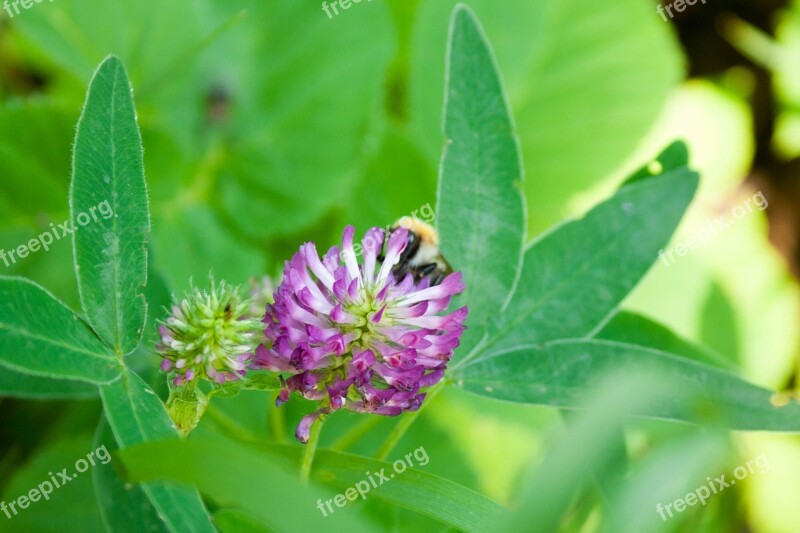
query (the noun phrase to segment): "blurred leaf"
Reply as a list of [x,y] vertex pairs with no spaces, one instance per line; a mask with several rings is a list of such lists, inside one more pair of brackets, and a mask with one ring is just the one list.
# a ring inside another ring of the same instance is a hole
[[135,349],[142,336],[147,305],[142,293],[147,279],[147,258],[146,241],[150,226],[147,195],[143,169],[141,137],[137,124],[130,83],[121,61],[112,55],[99,66],[87,92],[86,102],[78,124],[75,142],[70,200],[76,271],[82,306],[90,323],[100,338],[112,346],[118,354],[126,354]]
[[594,338],[614,341],[656,349],[663,352],[670,353],[710,365],[730,370],[736,370],[737,366],[724,357],[715,352],[693,344],[681,338],[664,326],[643,316],[631,312],[621,311],[612,318]]
[[735,219],[732,212],[752,198],[753,189],[741,188],[735,193],[725,190],[718,190],[695,202],[674,239],[673,247],[687,243],[689,239],[708,234],[722,215],[731,226],[712,235],[706,247],[699,246],[668,265],[660,261],[649,275],[626,302],[626,307],[658,320],[686,338],[698,342],[702,337],[703,316],[708,296],[714,284],[718,284],[736,311],[734,321],[740,356],[738,362],[744,375],[752,382],[770,388],[783,387],[796,367],[800,333],[800,288],[787,269],[786,263],[769,241],[767,218],[757,209],[740,219]]
[[335,238],[341,238],[341,228],[348,224],[352,224],[357,228],[364,228],[375,226],[385,227],[403,216],[414,216],[434,225],[436,220],[435,201],[437,178],[437,169],[418,149],[416,141],[394,124],[387,122],[377,148],[365,167],[360,181],[354,189],[352,200],[336,207],[342,210],[341,221],[335,228]]
[[34,99],[24,102],[0,102],[0,175],[4,176],[0,183],[0,195],[3,199],[3,218],[1,222],[4,226],[29,217],[31,222],[38,222],[36,230],[49,230],[46,223],[33,217],[47,213],[51,215],[60,214],[56,222],[61,223],[66,217],[67,206],[65,198],[68,189],[70,138],[73,134],[74,117],[61,106],[48,99]]
[[470,307],[470,323],[480,325],[500,310],[509,297],[518,278],[525,235],[524,199],[521,192],[523,176],[517,142],[501,82],[490,48],[474,15],[463,5],[453,12],[448,50],[446,99],[444,129],[448,139],[442,163],[438,195],[438,226],[441,232],[443,253],[463,274],[466,288],[464,296]]
[[602,531],[617,533],[628,533],[688,530],[686,519],[693,515],[705,512],[705,502],[696,501],[697,508],[688,507],[684,514],[664,507],[703,486],[709,494],[708,499],[717,498],[708,487],[707,476],[721,476],[725,464],[727,443],[720,435],[700,433],[672,443],[663,444],[653,450],[633,470],[628,478],[620,483],[611,502],[606,522]]
[[248,513],[232,509],[225,509],[215,513],[212,520],[221,533],[240,533],[244,531],[251,533],[269,533],[272,531],[263,525],[257,518]]
[[[257,452],[241,448],[231,443],[206,443],[186,441],[166,441],[159,443],[153,443],[121,451],[120,456],[134,479],[147,480],[166,477],[195,483],[220,504],[238,507],[260,517],[273,516],[267,523],[279,527],[283,525],[273,510],[266,508],[281,504],[275,492],[276,486],[289,493],[281,497],[288,497],[296,490],[283,479],[286,475],[272,466],[268,460]],[[369,458],[325,450],[317,450],[311,479],[345,490],[360,482],[369,485],[368,473],[383,473],[390,479],[368,489],[361,487],[372,498],[382,499],[404,508],[424,514],[463,531],[484,531],[507,514],[503,508],[481,495],[447,480],[426,473],[417,466],[395,475],[391,464]],[[299,517],[311,514],[319,520],[317,503],[311,495],[295,494],[291,505],[284,503],[282,514],[286,515],[296,508],[292,530],[304,529]],[[299,466],[301,448],[294,446],[272,445],[267,452]],[[243,495],[244,491],[261,495],[259,513],[244,503],[251,501],[253,497]],[[178,468],[178,457],[203,466],[190,471]],[[344,511],[327,517],[327,521],[348,514]],[[214,462],[203,462],[201,457],[218,457]],[[234,476],[240,477],[235,486],[227,486],[228,480],[233,483]],[[255,481],[260,479],[273,481]]]
[[[105,409],[106,417],[118,444],[124,448],[144,442],[172,437],[177,437],[177,432],[167,413],[163,404],[151,389],[134,373],[125,370],[120,379],[110,385],[101,388],[101,395]],[[143,491],[171,531],[213,531],[208,514],[196,490],[170,483],[149,483],[141,486]]]
[[[220,205],[235,226],[253,238],[261,239],[307,227],[327,209],[346,202],[374,146],[372,139],[377,121],[373,116],[378,112],[382,87],[392,48],[392,30],[389,11],[383,2],[365,3],[330,21],[318,4],[304,4],[289,0],[282,0],[253,9],[252,37],[238,51],[259,67],[247,72],[232,113],[238,127],[234,155],[228,158],[219,178]],[[298,28],[308,37],[297,40]]]
[[192,280],[196,282],[207,279],[212,271],[215,277],[233,283],[244,283],[249,277],[258,275],[264,272],[264,253],[240,238],[234,237],[222,227],[216,215],[208,207],[198,206],[174,211],[154,222],[153,229],[153,262],[159,272],[163,272],[168,286],[176,293],[180,294],[189,288]]
[[[491,500],[480,494],[446,479],[426,473],[419,461],[413,454],[421,448],[426,457],[430,458],[424,448],[420,447],[408,453],[418,463],[400,473],[395,474],[391,463],[376,460],[371,458],[327,450],[318,450],[313,467],[312,478],[344,490],[360,482],[366,482],[367,472],[375,473],[384,471],[389,480],[381,482],[376,476],[376,483],[380,483],[374,493],[370,492],[370,497],[379,498],[398,506],[423,514],[461,531],[476,532],[491,530],[492,526],[508,515],[507,510]],[[271,450],[285,458],[290,458],[299,464],[299,451],[296,447],[272,446]],[[401,456],[396,461],[406,462]]]
[[282,531],[374,531],[375,526],[365,520],[351,509],[324,516],[317,506],[319,501],[331,498],[333,493],[315,486],[302,486],[296,475],[285,472],[261,452],[257,452],[226,440],[214,441],[173,440],[144,444],[119,451],[119,455],[132,481],[149,481],[167,479],[193,484],[223,508],[235,508],[249,513],[270,529]]
[[[471,0],[470,4],[482,22],[494,47],[509,95],[513,114],[516,118],[528,179],[526,183],[529,235],[534,235],[562,219],[571,196],[612,173],[638,145],[659,114],[668,94],[682,75],[681,58],[668,24],[664,24],[648,3],[637,0],[622,0],[611,3],[588,3],[582,0],[506,1],[500,10],[494,0]],[[427,0],[420,9],[414,34],[410,93],[412,128],[431,158],[437,157],[443,140],[436,129],[441,99],[443,60],[441,53],[445,43],[444,23],[457,0]]]
[[[0,513],[0,531],[16,532],[61,533],[68,531],[77,531],[88,533],[99,533],[105,531],[92,491],[91,475],[89,471],[81,473],[75,471],[75,462],[84,458],[93,450],[91,439],[86,436],[62,437],[33,452],[32,457],[9,479],[0,499],[8,505],[21,496],[27,496],[33,488],[41,493],[37,502],[30,501],[26,510],[16,507],[17,515],[13,514],[9,506],[10,518]],[[53,490],[46,500],[42,494],[42,489],[47,490],[47,486],[38,487],[47,481]],[[58,474],[64,468],[71,479],[66,483]],[[51,475],[59,482],[60,486],[56,488],[52,482]],[[100,466],[96,466],[88,466],[91,470]]]
[[50,378],[32,375],[16,371],[0,364],[0,396],[29,399],[82,399],[98,397],[99,392],[96,386],[85,382]]
[[634,409],[634,415],[692,422],[738,430],[787,431],[800,431],[800,403],[794,401],[782,408],[771,405],[772,392],[748,383],[733,373],[652,349],[615,342],[594,340],[566,340],[548,344],[542,347],[511,350],[465,368],[458,383],[470,392],[502,400],[572,408],[579,407],[584,394],[604,373],[616,368],[623,368],[629,371],[646,371],[658,376],[681,394],[674,394],[655,405]]
[[691,199],[697,184],[697,176],[686,167],[626,185],[608,200],[598,205],[581,219],[560,225],[536,241],[526,250],[520,281],[506,311],[495,319],[494,329],[478,351],[466,357],[480,357],[561,338],[576,338],[591,335],[614,311],[650,268],[659,249],[667,243]]
[[[200,37],[196,22],[186,15],[202,13],[205,1],[191,3],[185,0],[175,0],[168,3],[154,4],[148,9],[136,9],[140,4],[130,0],[108,3],[86,2],[79,0],[65,0],[42,6],[45,8],[26,11],[25,16],[12,19],[14,27],[24,38],[46,54],[47,58],[74,76],[84,79],[90,77],[96,65],[109,53],[119,55],[131,69],[132,78],[138,81],[145,77],[154,77],[159,74]],[[178,26],[182,31],[174,31]]]
[[738,339],[738,330],[736,322],[736,313],[720,285],[714,282],[711,287],[707,296],[701,320],[700,329],[701,341],[706,345],[714,349],[735,364],[739,363],[740,350]]
[[[94,465],[92,473],[97,500],[107,531],[165,532],[169,531],[163,521],[159,518],[157,510],[150,502],[142,487],[128,483],[121,478],[111,463]],[[103,447],[110,453],[118,449],[109,425],[104,417],[102,417],[95,433],[93,445],[95,449]]]
[[651,408],[667,396],[666,387],[651,374],[640,371],[621,373],[618,368],[606,368],[607,374],[597,374],[597,388],[587,397],[581,398],[579,405],[587,410],[577,414],[569,423],[566,430],[553,438],[547,452],[536,467],[526,477],[521,488],[517,509],[512,518],[504,524],[504,531],[516,531],[547,532],[559,530],[558,526],[576,493],[582,491],[593,475],[609,470],[610,464],[617,460],[619,435],[624,430],[627,417],[641,409]]
[[81,319],[39,285],[23,278],[0,277],[0,362],[12,369],[42,377],[65,378],[94,383],[108,382],[119,376],[119,363],[107,348]]
[[758,526],[763,531],[794,531],[800,523],[800,509],[797,504],[798,482],[800,478],[800,440],[785,435],[758,433],[751,433],[738,440],[743,447],[740,457],[744,459],[764,458],[767,468],[760,471],[760,475],[751,475],[739,490],[743,491],[750,523]]

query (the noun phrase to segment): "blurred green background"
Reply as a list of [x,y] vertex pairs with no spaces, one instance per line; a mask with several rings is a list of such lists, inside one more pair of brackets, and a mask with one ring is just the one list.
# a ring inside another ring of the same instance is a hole
[[[92,70],[110,52],[122,57],[132,80],[145,149],[145,165],[153,216],[151,310],[209,274],[241,284],[253,276],[274,275],[300,243],[312,239],[322,248],[334,243],[345,224],[384,226],[427,205],[435,207],[437,170],[443,143],[441,115],[448,20],[454,0],[377,0],[356,4],[330,19],[317,2],[192,0],[144,3],[131,0],[52,0],[0,19],[0,249],[11,249],[68,217],[67,195],[74,128]],[[626,304],[731,359],[753,383],[786,391],[796,388],[800,339],[800,293],[798,289],[800,225],[800,5],[784,1],[697,2],[666,23],[647,0],[506,0],[470,0],[495,50],[517,126],[525,165],[530,238],[603,198],[630,172],[674,138],[685,139],[702,178],[700,192],[674,240],[679,244],[760,190],[769,202],[767,210],[753,212],[670,266],[659,263]],[[773,468],[658,527],[673,530],[790,532],[800,530],[800,439],[793,436],[733,434],[704,449],[695,430],[673,424],[642,422],[625,432],[635,471],[616,504],[631,519],[614,530],[635,530],[636,516],[657,517],[653,508],[633,505],[638,488],[646,492],[678,470],[694,468],[700,477],[687,474],[686,490],[763,453]],[[398,452],[423,441],[431,457],[429,471],[460,482],[510,507],[519,504],[528,468],[556,448],[559,414],[550,409],[505,405],[450,389],[437,399],[399,446]],[[10,499],[57,466],[88,452],[100,408],[98,400],[41,403],[8,397],[0,400],[0,494]],[[0,531],[103,530],[88,477],[6,523],[0,515]],[[25,275],[45,285],[75,309],[79,307],[68,241],[60,241],[47,253],[39,252],[1,271],[1,275]],[[266,431],[266,400],[263,394],[247,393],[219,404],[219,410],[256,432]],[[562,528],[593,532],[597,527],[596,496],[577,500]],[[399,511],[396,528],[441,531],[440,524]],[[390,426],[380,419],[375,432],[353,446],[354,452],[372,452]],[[342,415],[327,426],[322,444],[333,442],[355,419]],[[287,428],[305,411],[292,405]],[[151,356],[141,353],[140,367],[152,364]],[[210,420],[200,430],[214,430]]]

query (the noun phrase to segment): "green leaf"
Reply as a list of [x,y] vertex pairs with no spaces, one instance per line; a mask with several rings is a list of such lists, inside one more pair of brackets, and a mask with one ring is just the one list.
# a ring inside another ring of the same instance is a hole
[[[74,116],[64,106],[46,98],[38,98],[17,102],[0,102],[0,166],[3,170],[3,178],[0,184],[0,197],[8,201],[8,206],[4,205],[2,225],[8,224],[21,216],[30,216],[32,224],[40,221],[33,216],[45,212],[54,215],[58,213],[58,224],[66,218],[64,200],[68,187],[70,139],[74,134]],[[37,234],[50,229],[46,224],[37,224]]]
[[442,247],[444,254],[456,269],[463,273],[466,288],[464,296],[470,305],[470,320],[472,324],[482,324],[486,319],[499,311],[512,291],[520,270],[525,233],[524,199],[521,191],[523,174],[514,126],[492,52],[481,27],[469,9],[463,5],[457,7],[452,15],[447,61],[447,77],[444,126],[447,141],[441,169],[438,196],[438,224],[442,237]]
[[25,399],[49,400],[60,399],[84,399],[97,397],[99,392],[96,386],[85,382],[62,379],[56,379],[32,375],[16,371],[0,364],[0,396]]
[[[258,240],[304,228],[327,210],[351,201],[351,193],[374,146],[372,136],[379,113],[387,66],[392,55],[393,39],[389,10],[383,2],[362,3],[331,21],[319,5],[280,0],[269,4],[253,4],[247,26],[241,28],[244,36],[220,63],[226,72],[231,69],[229,57],[241,57],[240,65],[258,64],[259,68],[245,68],[235,85],[237,102],[232,111],[237,130],[236,152],[226,159],[220,175],[217,196],[221,208],[235,228]],[[298,30],[309,37],[300,43],[296,37]]]
[[[177,432],[168,415],[163,404],[149,386],[134,373],[126,371],[117,382],[101,388],[101,396],[108,421],[118,444],[122,447],[127,447],[148,441],[177,437]],[[170,483],[149,483],[141,486],[143,491],[171,531],[214,531],[208,514],[196,490]],[[194,463],[182,461],[183,468]]]
[[675,141],[664,149],[660,155],[652,161],[635,172],[624,181],[623,185],[625,185],[640,181],[665,172],[689,166],[689,154],[687,145],[681,141]]
[[[191,279],[208,279],[209,272],[213,272],[215,276],[233,283],[244,282],[251,276],[262,271],[264,262],[263,251],[226,231],[219,218],[209,207],[201,206],[184,207],[174,207],[164,214],[161,224],[154,227],[153,236],[153,252],[152,261],[159,272],[163,273],[170,288],[178,294],[191,288]],[[148,313],[160,311],[148,308]]]
[[[239,508],[261,518],[265,524],[281,528],[285,515],[295,513],[292,531],[310,527],[323,517],[317,507],[318,489],[312,494],[296,494],[296,480],[286,481],[287,475],[274,467],[264,452],[292,465],[299,465],[302,449],[295,446],[274,445],[257,452],[229,442],[165,441],[122,450],[119,454],[133,479],[144,480],[166,478],[195,483],[207,494],[221,504]],[[330,485],[344,492],[360,482],[369,484],[368,473],[382,473],[389,478],[384,481],[373,475],[376,484],[365,495],[426,515],[458,529],[469,532],[490,530],[491,526],[508,515],[506,510],[487,498],[455,483],[424,472],[424,467],[410,454],[416,466],[395,474],[391,464],[369,458],[319,449],[314,460],[312,480]],[[193,469],[180,468],[181,460],[197,466]],[[340,511],[326,517],[326,521],[343,517]],[[357,495],[355,502],[349,505],[357,507],[362,499]],[[216,461],[203,461],[203,457],[215,457]],[[278,486],[287,493],[279,496]],[[337,530],[336,523],[325,528]],[[288,498],[291,503],[281,502],[282,498]],[[261,495],[255,500],[253,494]]]
[[775,407],[770,403],[774,393],[746,382],[734,373],[649,348],[602,340],[567,340],[552,343],[539,348],[527,348],[509,351],[465,368],[459,384],[471,392],[507,401],[564,407],[579,407],[582,397],[595,386],[598,377],[616,368],[623,368],[629,371],[649,371],[671,385],[671,389],[681,393],[671,395],[656,405],[639,407],[634,415],[699,423],[737,430],[800,431],[800,403],[793,400],[785,407]]
[[148,443],[121,450],[118,454],[122,461],[131,480],[138,482],[167,479],[194,484],[206,495],[222,507],[239,509],[248,513],[272,530],[283,531],[374,531],[376,526],[355,513],[335,508],[338,512],[324,516],[318,507],[318,499],[325,500],[333,497],[332,492],[317,486],[302,486],[296,475],[287,473],[261,451],[255,451],[219,437],[213,441],[175,440]]
[[[130,531],[165,532],[169,531],[163,521],[159,518],[157,510],[150,502],[142,487],[135,485],[131,485],[121,478],[111,463],[95,465],[92,471],[95,493],[104,523],[108,531]],[[94,439],[95,450],[103,446],[110,453],[117,449],[116,443],[107,420],[103,416],[98,425]]]
[[[666,510],[663,506],[707,484],[709,475],[717,475],[725,471],[725,461],[728,457],[729,442],[714,433],[698,432],[698,434],[687,436],[654,448],[617,487],[611,500],[604,530],[619,533],[698,530],[687,523],[692,515],[688,513],[676,513],[672,509]],[[725,528],[718,525],[716,531],[730,531],[735,527]],[[708,500],[719,498],[711,493]],[[723,521],[716,517],[715,524]]]
[[677,355],[703,363],[731,370],[736,370],[736,366],[716,352],[693,344],[683,339],[667,328],[646,317],[630,312],[621,311],[612,318],[594,338],[614,341],[656,349],[660,351]]
[[[32,489],[36,489],[40,494],[37,501],[30,500],[26,510],[15,506],[16,515],[9,505],[5,506],[11,516],[7,517],[4,511],[0,513],[0,532],[16,533],[21,532],[56,533],[67,531],[79,531],[83,533],[101,533],[105,531],[93,493],[91,471],[102,465],[98,460],[93,467],[86,458],[93,450],[90,435],[77,435],[69,437],[62,436],[33,451],[31,457],[10,476],[3,478],[3,489],[0,500],[8,505],[20,497],[29,495]],[[88,471],[77,472],[75,464],[80,460],[86,460]],[[58,474],[63,468],[71,479],[67,482]],[[49,490],[45,483],[49,483],[51,491],[47,498],[43,494]],[[57,489],[51,478],[60,481]]]
[[134,350],[141,337],[146,313],[146,302],[142,293],[147,279],[147,258],[146,241],[150,226],[142,156],[142,144],[132,97],[132,89],[123,65],[117,57],[111,56],[100,65],[91,82],[76,133],[70,199],[71,218],[75,229],[73,236],[75,267],[82,306],[90,323],[99,336],[121,355]]
[[223,533],[240,533],[244,531],[251,533],[271,533],[271,530],[265,526],[255,517],[248,513],[232,509],[226,509],[214,513],[213,521],[217,528]]
[[[620,164],[637,148],[660,114],[670,92],[683,77],[681,52],[669,24],[665,24],[648,3],[637,0],[621,0],[611,3],[594,3],[581,0],[506,0],[499,10],[497,0],[469,0],[494,46],[517,123],[525,165],[529,236],[533,235],[562,220],[570,205],[568,200],[620,168]],[[410,104],[413,131],[431,157],[437,157],[442,141],[437,130],[441,103],[442,61],[440,50],[445,46],[445,22],[457,0],[424,1],[416,18],[411,61]]]
[[[392,504],[433,518],[458,530],[469,532],[491,531],[492,526],[509,515],[507,510],[488,498],[463,486],[446,479],[427,473],[413,455],[416,450],[409,452],[416,466],[407,468],[400,474],[393,470],[392,464],[370,458],[326,450],[319,450],[316,455],[311,479],[323,481],[341,489],[346,489],[365,479],[365,472],[383,472],[391,479],[379,486],[369,497],[381,499]],[[281,455],[285,457],[292,455],[299,461],[299,454],[296,448],[282,447]],[[394,463],[406,461],[403,457],[399,457]]]
[[62,303],[40,286],[23,278],[0,277],[0,363],[14,370],[42,377],[72,379],[93,383],[104,383],[114,380],[119,374],[119,363],[85,323]]
[[735,366],[740,360],[739,332],[737,326],[737,319],[736,312],[724,290],[718,282],[714,282],[709,289],[704,305],[700,326],[700,338],[702,342],[728,358]]
[[519,492],[518,504],[512,521],[497,529],[510,532],[515,531],[547,532],[565,529],[558,527],[570,504],[585,493],[589,482],[598,477],[606,482],[615,477],[619,459],[619,439],[631,414],[638,408],[653,406],[670,394],[666,384],[655,376],[638,370],[628,372],[612,367],[607,375],[598,375],[595,389],[579,405],[584,409],[573,414],[566,422],[566,429],[558,432],[549,441],[550,445],[531,472],[524,477]]
[[626,185],[608,200],[595,207],[581,219],[563,224],[533,243],[525,252],[523,268],[518,286],[505,313],[495,319],[495,330],[483,345],[483,356],[559,339],[589,336],[607,320],[650,268],[661,248],[665,246],[691,200],[697,185],[697,175],[685,168]]

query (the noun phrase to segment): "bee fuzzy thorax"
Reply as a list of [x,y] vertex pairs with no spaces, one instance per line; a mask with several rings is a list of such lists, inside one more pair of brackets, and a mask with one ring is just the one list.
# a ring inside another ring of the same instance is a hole
[[417,282],[427,277],[431,285],[436,285],[452,272],[452,268],[443,256],[439,248],[439,237],[436,229],[427,223],[415,218],[406,216],[398,220],[392,227],[390,234],[401,228],[406,229],[408,236],[408,241],[393,272],[396,277],[401,278],[411,272]]
[[438,248],[439,244],[439,238],[438,233],[434,227],[427,223],[416,218],[404,216],[395,223],[392,229],[395,229],[401,227],[418,236],[422,243],[433,246]]

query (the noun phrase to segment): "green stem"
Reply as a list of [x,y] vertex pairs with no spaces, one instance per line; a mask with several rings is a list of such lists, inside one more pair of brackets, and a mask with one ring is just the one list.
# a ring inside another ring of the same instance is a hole
[[301,481],[304,483],[308,483],[313,462],[318,443],[319,438],[323,421],[323,414],[311,425],[309,441],[306,443],[302,458],[300,474]]
[[258,437],[247,429],[231,418],[225,413],[213,405],[209,405],[205,413],[217,426],[231,434],[236,439],[249,442],[256,442],[260,443],[264,441]]
[[[279,443],[286,443],[285,419],[284,410],[279,407],[275,408],[270,408],[267,415],[270,433],[273,440]],[[274,406],[274,399],[270,405]]]
[[383,421],[383,417],[375,415],[377,416],[367,416],[358,424],[353,427],[347,432],[336,440],[331,446],[331,449],[338,451],[344,451],[368,434],[373,430],[376,425]]
[[444,386],[446,382],[444,380],[430,389],[422,405],[416,412],[405,413],[394,427],[387,438],[380,447],[375,456],[377,460],[385,460],[394,448],[421,413],[424,407],[430,404],[433,399]]

